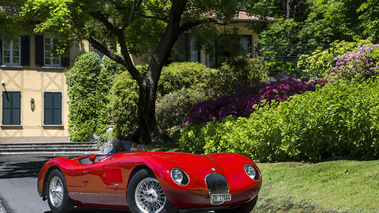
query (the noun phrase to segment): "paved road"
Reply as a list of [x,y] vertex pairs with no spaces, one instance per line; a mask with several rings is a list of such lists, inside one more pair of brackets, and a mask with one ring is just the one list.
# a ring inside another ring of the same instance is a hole
[[[39,196],[37,190],[37,178],[39,170],[46,161],[54,157],[59,157],[57,156],[49,156],[27,155],[0,155],[0,213],[51,213],[47,202],[42,200]],[[75,208],[74,213],[87,213],[94,212],[94,209],[82,208]],[[124,211],[101,210],[97,209],[95,213],[120,213]],[[71,155],[58,155],[71,158],[76,157]]]
[[[56,156],[21,155],[0,155],[0,199],[2,200],[3,210],[0,206],[0,213],[6,212],[7,213],[22,213],[26,212],[31,213],[49,213],[51,212],[46,201],[44,201],[39,197],[36,186],[38,173],[43,164],[48,160]],[[93,209],[79,208],[74,211],[76,213],[86,213],[93,212]],[[108,213],[119,213],[121,211],[97,210],[95,212]],[[66,155],[66,157],[75,157]]]

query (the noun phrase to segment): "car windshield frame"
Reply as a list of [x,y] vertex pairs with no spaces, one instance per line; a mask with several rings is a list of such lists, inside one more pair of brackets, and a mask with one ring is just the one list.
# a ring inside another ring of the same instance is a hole
[[105,155],[108,156],[116,153],[127,152],[139,152],[150,151],[151,149],[144,145],[135,143],[136,142],[126,141],[117,139],[115,140],[114,140],[112,144],[112,149]]

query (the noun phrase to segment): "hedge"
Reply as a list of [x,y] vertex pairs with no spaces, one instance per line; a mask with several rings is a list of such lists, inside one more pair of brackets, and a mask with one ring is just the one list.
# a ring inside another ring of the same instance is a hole
[[361,83],[355,80],[350,83],[343,81],[337,81],[333,83],[329,83],[322,88],[314,92],[306,92],[301,95],[292,96],[288,101],[271,103],[271,108],[268,103],[263,103],[264,107],[253,106],[257,110],[248,118],[239,118],[227,117],[221,122],[214,120],[208,123],[195,126],[189,126],[181,130],[180,145],[183,150],[199,154],[221,152],[235,152],[260,161],[276,161],[301,160],[315,162],[334,159],[351,159],[370,160],[379,158],[379,101],[379,82],[371,79]]
[[85,53],[76,58],[74,66],[65,73],[68,87],[69,102],[69,133],[70,141],[80,142],[82,141],[86,141],[89,136],[95,133],[104,133],[109,124],[108,112],[106,107],[108,103],[107,95],[111,87],[113,78],[119,74],[122,70],[122,68],[106,57],[103,60],[104,65],[100,67],[100,58],[95,52],[88,52],[90,53]]

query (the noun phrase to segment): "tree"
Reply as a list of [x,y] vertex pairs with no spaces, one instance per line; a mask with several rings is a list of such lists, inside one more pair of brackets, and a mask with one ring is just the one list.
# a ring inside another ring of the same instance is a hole
[[[248,10],[262,15],[275,17],[278,21],[268,27],[267,31],[260,35],[260,42],[268,44],[310,44],[327,45],[336,40],[342,40],[351,41],[364,38],[368,35],[371,36],[377,31],[377,16],[378,0],[344,0],[309,0],[305,1],[301,0],[247,0]],[[367,35],[361,35],[364,29],[366,29]]]
[[19,32],[25,33],[29,32],[32,28],[30,24],[31,23],[26,23],[23,21],[14,19],[14,16],[17,12],[21,3],[20,0],[1,0],[0,3],[0,37],[6,34],[7,37],[20,36]]
[[364,29],[363,33],[369,36],[373,37],[377,40],[379,36],[379,1],[377,0],[365,0],[361,5],[358,10],[360,13],[359,19],[362,21],[362,25]]
[[[235,15],[239,6],[240,0],[105,0],[37,0],[18,0],[17,4],[18,10],[14,18],[21,22],[34,23],[35,32],[43,32],[48,30],[54,32],[61,41],[57,49],[60,54],[67,48],[67,41],[77,41],[88,40],[92,46],[113,60],[125,67],[139,86],[139,94],[138,111],[135,128],[126,139],[142,143],[148,143],[156,141],[162,141],[162,134],[157,126],[155,116],[155,104],[157,87],[162,68],[174,43],[182,33],[196,28],[197,31],[207,30],[211,28],[210,22],[218,22],[225,23]],[[141,73],[134,65],[131,55],[148,58],[148,69],[146,73]]]

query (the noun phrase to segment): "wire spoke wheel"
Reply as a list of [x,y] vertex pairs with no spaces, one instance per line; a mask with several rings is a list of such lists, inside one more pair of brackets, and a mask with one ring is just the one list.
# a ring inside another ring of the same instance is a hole
[[51,203],[54,207],[58,207],[61,205],[62,205],[64,193],[64,187],[62,181],[59,177],[56,176],[52,178],[49,185],[49,197],[51,201]]
[[135,198],[136,204],[140,211],[144,213],[159,212],[165,207],[166,199],[166,198],[162,189],[157,179],[150,177],[149,177],[140,181],[137,186],[135,192]]
[[74,205],[73,201],[69,197],[65,179],[62,173],[59,169],[53,169],[48,176],[47,182],[45,188],[45,193],[44,193],[47,197],[48,203],[52,213],[69,213],[73,209]]

